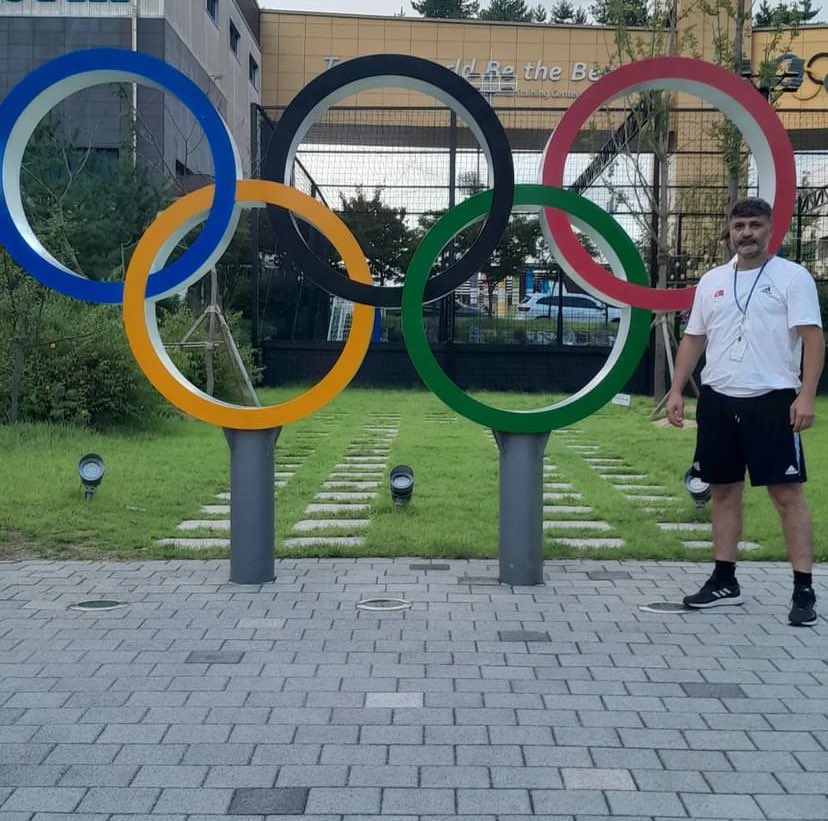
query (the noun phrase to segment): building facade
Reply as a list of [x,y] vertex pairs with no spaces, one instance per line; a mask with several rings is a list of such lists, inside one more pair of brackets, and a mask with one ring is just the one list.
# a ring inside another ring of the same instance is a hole
[[[183,72],[205,92],[226,121],[238,145],[246,175],[250,175],[250,105],[259,102],[262,58],[259,43],[259,11],[256,0],[25,0],[0,0],[0,101],[14,84],[40,65],[70,51],[104,47],[137,50],[160,59]],[[57,112],[66,130],[82,146],[113,152],[130,143],[130,129],[137,130],[139,154],[151,164],[158,164],[189,188],[185,178],[202,179],[211,175],[212,163],[198,125],[183,105],[158,90],[137,84],[134,88],[102,86],[74,95]]]

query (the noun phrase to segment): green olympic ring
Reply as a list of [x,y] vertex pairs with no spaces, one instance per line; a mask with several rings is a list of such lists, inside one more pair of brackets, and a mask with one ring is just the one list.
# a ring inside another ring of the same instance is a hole
[[[477,423],[505,433],[539,433],[567,426],[595,412],[619,392],[633,374],[648,343],[651,314],[649,310],[627,307],[623,309],[616,340],[605,364],[587,385],[557,404],[529,411],[499,409],[473,399],[448,378],[431,352],[423,326],[422,306],[426,282],[432,267],[439,254],[455,235],[490,212],[492,191],[485,191],[466,200],[442,216],[426,234],[411,261],[406,274],[402,299],[402,323],[404,336],[411,360],[424,383],[450,408]],[[535,184],[515,185],[514,207],[519,210],[535,210],[539,207],[552,207],[568,214],[572,222],[592,239],[606,257],[614,274],[640,285],[649,285],[644,263],[632,240],[614,218],[589,200],[563,189]]]

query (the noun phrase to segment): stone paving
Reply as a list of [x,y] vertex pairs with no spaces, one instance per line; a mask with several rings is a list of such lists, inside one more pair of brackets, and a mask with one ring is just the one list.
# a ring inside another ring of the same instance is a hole
[[[705,612],[654,614],[638,608],[654,600],[675,601],[705,580],[707,566],[677,562],[547,561],[545,586],[512,588],[496,584],[497,561],[347,560],[280,559],[275,582],[257,586],[231,585],[227,560],[105,563],[38,561],[0,563],[0,820],[7,821],[199,821],[230,819],[435,821],[458,817],[471,821],[594,821],[609,817],[627,820],[828,819],[828,630],[824,619],[814,628],[790,628],[786,621],[791,572],[784,564],[750,563],[739,567],[745,605]],[[407,599],[411,607],[397,611],[361,611],[355,603],[370,597]],[[106,612],[79,612],[68,607],[84,600],[110,598],[127,606]],[[815,584],[824,597],[828,574],[820,568]]]

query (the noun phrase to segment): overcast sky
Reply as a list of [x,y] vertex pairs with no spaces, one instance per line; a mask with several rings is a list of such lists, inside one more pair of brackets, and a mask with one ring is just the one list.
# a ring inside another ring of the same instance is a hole
[[[412,10],[409,0],[350,0],[347,4],[347,13],[382,15],[389,16],[399,13],[401,8],[407,16],[418,17],[417,13]],[[342,0],[259,0],[260,8],[299,11],[314,11],[340,13],[344,11]],[[573,7],[590,6],[590,0],[571,0]],[[548,9],[554,4],[554,0],[540,0],[544,6]],[[539,0],[533,0],[526,5],[533,7],[537,5]],[[488,7],[488,0],[483,0],[481,7]]]

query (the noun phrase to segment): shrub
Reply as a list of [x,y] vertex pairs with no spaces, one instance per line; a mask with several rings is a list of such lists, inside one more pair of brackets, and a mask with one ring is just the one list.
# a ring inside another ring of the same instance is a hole
[[89,306],[75,302],[63,316],[54,317],[43,337],[45,341],[32,345],[27,352],[21,393],[20,418],[26,421],[41,421],[85,426],[97,429],[150,424],[160,416],[163,406],[160,398],[141,372],[133,357],[123,330],[120,309],[107,306]]

